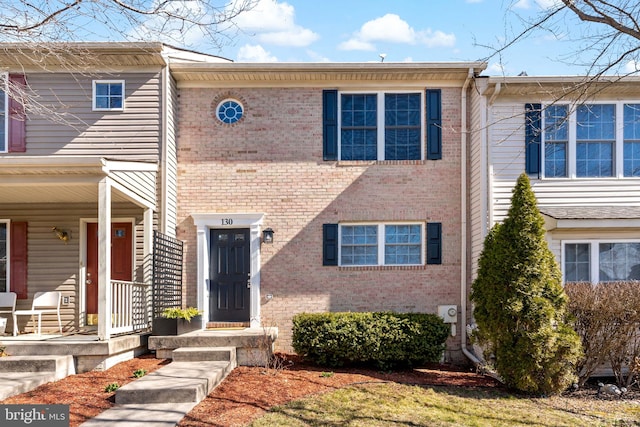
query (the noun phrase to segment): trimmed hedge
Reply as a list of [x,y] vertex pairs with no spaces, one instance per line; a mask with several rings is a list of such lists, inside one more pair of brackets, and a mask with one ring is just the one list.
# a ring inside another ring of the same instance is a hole
[[293,318],[293,347],[297,354],[320,365],[333,367],[356,364],[371,365],[384,369],[414,366],[441,360],[450,328],[436,314],[413,313],[372,312],[357,313],[300,313]]

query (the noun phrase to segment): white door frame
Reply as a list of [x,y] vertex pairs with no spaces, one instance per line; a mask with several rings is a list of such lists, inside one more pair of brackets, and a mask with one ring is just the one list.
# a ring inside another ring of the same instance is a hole
[[265,214],[261,213],[206,213],[204,214],[192,214],[197,231],[197,308],[203,311],[202,322],[204,328],[209,318],[209,289],[207,285],[209,276],[210,234],[210,229],[249,229],[250,233],[250,324],[252,328],[261,326],[260,315],[260,261],[261,227]]

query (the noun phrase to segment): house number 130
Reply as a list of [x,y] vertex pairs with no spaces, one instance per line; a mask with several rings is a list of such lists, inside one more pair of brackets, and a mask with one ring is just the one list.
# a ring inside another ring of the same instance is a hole
[[225,226],[226,225],[233,225],[233,220],[230,218],[225,218],[221,219],[221,225]]

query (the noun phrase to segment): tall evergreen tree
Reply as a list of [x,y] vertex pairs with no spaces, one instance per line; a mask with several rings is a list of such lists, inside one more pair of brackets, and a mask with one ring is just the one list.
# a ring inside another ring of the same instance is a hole
[[567,300],[562,286],[560,269],[544,237],[544,220],[538,210],[535,197],[526,174],[521,174],[513,191],[510,210],[503,223],[495,225],[485,239],[483,251],[480,257],[478,275],[473,284],[471,299],[474,304],[474,316],[478,327],[477,338],[495,358],[495,368],[507,386],[526,392],[543,395],[560,393],[575,380],[575,366],[581,355],[579,335],[565,322]]

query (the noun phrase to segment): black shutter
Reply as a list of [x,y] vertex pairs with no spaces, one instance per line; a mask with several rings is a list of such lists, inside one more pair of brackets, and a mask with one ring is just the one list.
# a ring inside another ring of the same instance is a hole
[[337,90],[323,90],[323,160],[337,160],[338,150],[338,95]]
[[442,159],[442,143],[441,94],[441,89],[428,89],[426,92],[426,121],[427,155],[427,159],[432,160],[437,160]]
[[539,174],[541,171],[541,141],[542,137],[541,124],[541,104],[525,104],[525,166],[527,174]]
[[442,244],[442,227],[441,223],[427,223],[427,264],[441,264],[442,262],[441,250]]
[[338,266],[338,224],[323,224],[323,266]]

